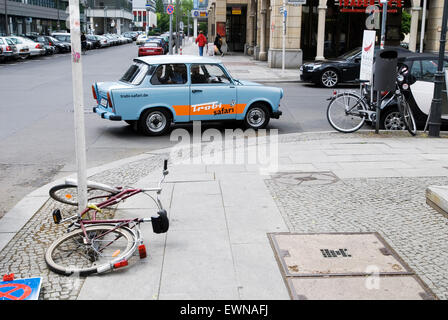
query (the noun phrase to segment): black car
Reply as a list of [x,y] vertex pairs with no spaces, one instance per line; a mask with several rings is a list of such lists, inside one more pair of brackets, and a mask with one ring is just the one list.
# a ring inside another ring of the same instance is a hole
[[131,38],[133,41],[137,41],[136,40],[138,36],[138,33],[136,32],[126,32],[122,34],[124,35],[123,36],[127,38]]
[[101,48],[101,46],[100,39],[95,35],[86,35],[86,37],[87,41],[91,43],[90,48],[91,49],[96,49]]
[[35,42],[40,43],[45,49],[45,55],[51,55],[55,53],[56,49],[54,45],[44,36],[40,35],[27,35],[26,37],[34,41]]
[[[335,59],[331,59],[322,61],[318,61],[303,64],[300,68],[301,74],[301,81],[310,82],[329,88],[335,87],[337,84],[345,82],[355,82],[359,79],[361,56],[361,47],[352,50],[342,55]],[[385,49],[396,50],[398,53],[399,57],[405,54],[409,54],[410,51],[402,47],[387,47],[386,45]],[[380,47],[375,47],[375,53],[379,48]]]
[[55,53],[62,53],[71,52],[71,44],[66,42],[63,42],[51,36],[45,36],[45,37],[49,42],[49,43],[55,47]]

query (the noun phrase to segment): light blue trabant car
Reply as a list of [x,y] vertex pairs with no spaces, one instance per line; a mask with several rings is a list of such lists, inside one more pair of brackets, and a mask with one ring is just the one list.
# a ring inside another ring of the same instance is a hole
[[134,59],[133,63],[120,80],[116,82],[98,82],[92,85],[93,96],[98,104],[92,110],[103,118],[116,121],[124,121],[130,124],[134,124],[146,135],[163,135],[169,130],[171,122],[178,123],[200,120],[242,120],[247,128],[260,129],[265,127],[271,118],[279,118],[282,113],[279,109],[280,100],[283,96],[283,89],[265,86],[252,82],[233,79],[221,62],[216,59],[196,56],[180,55],[144,57]]

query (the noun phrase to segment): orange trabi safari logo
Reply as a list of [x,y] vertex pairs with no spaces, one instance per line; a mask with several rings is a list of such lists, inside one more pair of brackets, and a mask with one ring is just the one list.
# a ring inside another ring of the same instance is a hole
[[192,105],[191,107],[192,109],[192,113],[199,115],[217,115],[234,113],[235,109],[233,108],[234,104],[230,105],[222,105],[224,104],[217,102],[219,101],[215,101],[213,102],[209,102],[201,104]]

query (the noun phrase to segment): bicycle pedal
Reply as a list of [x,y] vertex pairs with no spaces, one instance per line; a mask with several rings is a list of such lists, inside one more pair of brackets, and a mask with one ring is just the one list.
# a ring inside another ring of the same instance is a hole
[[59,209],[55,209],[52,214],[53,218],[55,224],[59,224],[62,219],[62,217],[61,213]]
[[146,258],[147,256],[146,248],[144,244],[142,244],[138,246],[139,255],[141,259]]

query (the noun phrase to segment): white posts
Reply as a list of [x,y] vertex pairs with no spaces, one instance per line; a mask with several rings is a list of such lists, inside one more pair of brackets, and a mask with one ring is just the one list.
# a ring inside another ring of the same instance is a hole
[[423,0],[423,10],[422,15],[421,30],[420,47],[420,53],[424,52],[423,51],[424,42],[425,26],[426,14],[427,0]]
[[72,59],[72,81],[73,93],[74,115],[75,144],[77,168],[78,198],[78,215],[82,212],[87,205],[87,189],[86,166],[86,149],[85,138],[84,115],[83,90],[83,82],[82,59],[81,54],[80,23],[79,0],[69,0],[70,11],[70,29],[71,37]]
[[286,0],[283,0],[283,24],[282,45],[282,72],[284,72],[285,68],[285,57],[286,39],[286,21],[287,17]]
[[198,35],[198,19],[196,18],[194,18],[194,31],[193,29],[194,33],[194,38],[193,40],[195,41]]

